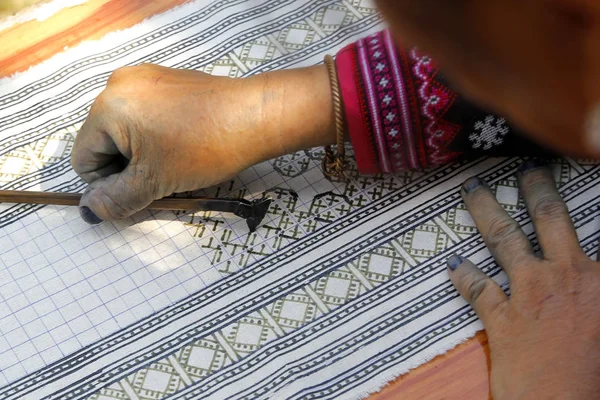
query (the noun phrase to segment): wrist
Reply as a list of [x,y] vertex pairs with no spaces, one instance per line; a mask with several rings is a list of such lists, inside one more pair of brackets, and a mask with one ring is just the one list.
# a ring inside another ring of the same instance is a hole
[[335,143],[335,126],[332,96],[328,73],[324,64],[312,67],[269,72],[249,78],[250,84],[259,88],[261,95],[261,110],[263,131],[258,138],[263,160],[269,159],[309,148],[333,144]]

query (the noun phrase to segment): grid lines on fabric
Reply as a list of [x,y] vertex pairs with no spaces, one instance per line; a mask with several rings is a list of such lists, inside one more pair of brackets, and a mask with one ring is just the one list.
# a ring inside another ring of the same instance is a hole
[[[221,336],[223,337],[232,336],[227,334],[230,332],[235,332],[237,326],[241,324],[247,324],[248,318],[253,319],[259,319],[266,314],[271,313],[271,316],[273,316],[273,309],[269,307],[264,309],[247,317],[227,328],[223,330]],[[501,203],[506,207],[510,207],[510,201],[507,205],[505,198],[500,193],[507,187],[514,187],[514,178],[512,178],[503,180],[493,187],[499,197]],[[276,337],[281,337],[281,334],[276,334],[278,335],[263,338],[263,345],[274,339]],[[242,350],[233,352],[234,356],[243,356],[247,353]],[[465,238],[473,235],[475,231],[473,223],[472,225],[472,230],[471,234],[464,236]],[[205,378],[207,375],[203,375],[193,379],[195,381],[200,378]],[[355,297],[353,296],[348,297],[344,303],[351,300]],[[277,331],[276,325],[271,325],[271,329]],[[563,166],[561,166],[560,170],[564,170]],[[206,388],[205,383],[201,387]],[[230,363],[235,361],[237,360],[230,360]],[[333,274],[338,273],[335,270]],[[255,340],[259,340],[257,336]],[[222,365],[223,368],[227,365]],[[230,376],[230,375],[225,375],[225,377]],[[128,380],[133,379],[131,378],[127,378]],[[297,296],[296,292],[293,294]],[[207,340],[205,338],[200,340]],[[102,390],[101,392],[98,393],[104,393]],[[94,396],[89,398],[95,398]],[[200,382],[201,379],[197,381]],[[431,336],[427,336],[428,338]]]

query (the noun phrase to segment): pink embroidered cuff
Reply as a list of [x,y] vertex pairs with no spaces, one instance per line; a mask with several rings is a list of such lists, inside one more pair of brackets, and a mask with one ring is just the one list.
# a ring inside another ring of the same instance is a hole
[[460,125],[444,119],[446,114],[459,96],[437,79],[438,69],[432,60],[415,49],[401,50],[395,44],[388,30],[368,36],[338,52],[336,61],[350,136],[356,155],[359,171],[363,173],[383,172],[388,173],[446,163],[456,158],[460,153],[449,150],[449,145],[461,129]]

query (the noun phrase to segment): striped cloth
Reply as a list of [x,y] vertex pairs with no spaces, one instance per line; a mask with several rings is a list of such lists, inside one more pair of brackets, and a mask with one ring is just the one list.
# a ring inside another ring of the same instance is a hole
[[[470,258],[507,289],[506,277],[490,257],[460,199],[459,185],[474,173],[489,181],[500,201],[531,234],[531,222],[519,200],[514,173],[521,159],[481,159],[459,162],[440,169],[391,175],[359,176],[355,167],[347,184],[325,180],[319,168],[323,151],[313,148],[252,167],[229,182],[200,192],[208,196],[272,197],[274,201],[262,227],[249,234],[243,221],[216,213],[178,214],[170,212],[142,212],[127,220],[93,227],[84,224],[73,208],[20,205],[0,205],[0,398],[6,400],[47,398],[52,399],[352,399],[363,398],[397,376],[464,341],[482,327],[473,311],[457,294],[448,279],[444,260],[455,252]],[[146,62],[238,77],[276,69],[313,65],[355,40],[382,29],[381,19],[370,2],[359,0],[199,0],[149,20],[136,27],[68,51],[16,78],[0,81],[0,189],[82,191],[85,185],[70,169],[69,156],[73,140],[91,105],[114,68]],[[597,246],[596,216],[599,205],[600,168],[587,160],[555,160],[554,169],[585,249],[592,254]]]

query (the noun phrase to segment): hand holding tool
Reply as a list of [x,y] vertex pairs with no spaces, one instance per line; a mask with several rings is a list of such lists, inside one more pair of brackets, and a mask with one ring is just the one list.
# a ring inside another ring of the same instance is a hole
[[[181,198],[170,197],[154,201],[146,208],[157,210],[175,210],[184,211],[191,210],[214,211],[232,213],[246,220],[250,232],[254,232],[257,228],[265,216],[267,212],[271,202],[270,198],[255,200],[251,201],[243,199],[201,198],[197,197]],[[78,193],[44,192],[0,190],[0,203],[19,203],[72,206],[79,206],[82,195]]]

